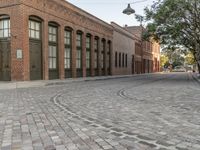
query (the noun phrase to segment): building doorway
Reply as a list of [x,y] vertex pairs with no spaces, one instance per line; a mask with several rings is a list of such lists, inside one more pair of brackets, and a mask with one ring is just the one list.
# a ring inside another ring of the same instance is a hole
[[64,54],[65,52],[64,56],[65,72],[65,78],[72,78],[72,29],[70,28],[66,28],[65,33],[65,50]]
[[29,42],[30,60],[30,80],[41,80],[42,78],[42,47],[41,26],[41,22],[39,20],[35,20],[31,19],[29,21]]
[[48,57],[49,61],[49,78],[50,80],[54,79],[58,79],[59,77],[59,71],[58,67],[59,69],[58,61],[59,63],[58,57],[58,53],[59,55],[58,50],[58,24],[53,22],[50,22],[48,28],[49,46],[48,44],[49,50],[49,59]]
[[135,74],[135,59],[133,54],[132,57],[132,74]]
[[8,41],[0,41],[0,81],[10,81],[11,79],[11,72],[10,57],[10,42]]
[[9,38],[10,36],[10,18],[7,16],[0,16],[0,81],[10,81],[11,79],[11,50]]

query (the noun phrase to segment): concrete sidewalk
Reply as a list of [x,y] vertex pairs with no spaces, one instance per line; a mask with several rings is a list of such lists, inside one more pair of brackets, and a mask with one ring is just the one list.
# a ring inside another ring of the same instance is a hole
[[[113,79],[120,78],[125,78],[144,75],[158,74],[162,74],[162,72],[158,72],[160,73],[153,73],[143,74],[125,75],[106,76],[91,77],[79,78],[70,78],[62,80],[58,79],[54,80],[46,80],[28,81],[15,81],[17,82],[12,81],[4,82],[0,82],[0,90],[15,89],[25,88],[36,87],[42,87],[56,85],[62,85],[74,82],[92,81],[101,80]],[[200,83],[200,75],[197,73],[192,73],[193,78]]]
[[200,83],[200,74],[196,73],[192,73],[193,78],[198,82]]
[[[112,79],[119,78],[125,78],[130,77],[137,76],[139,75],[118,75],[116,76],[107,76],[93,77],[77,78],[72,78],[61,80],[45,80],[29,81],[21,81],[15,82],[11,81],[5,82],[0,82],[0,90],[13,89],[25,88],[34,87],[41,87],[55,85],[61,85],[73,82],[91,81],[100,80]],[[139,74],[142,75],[147,75],[145,74]]]

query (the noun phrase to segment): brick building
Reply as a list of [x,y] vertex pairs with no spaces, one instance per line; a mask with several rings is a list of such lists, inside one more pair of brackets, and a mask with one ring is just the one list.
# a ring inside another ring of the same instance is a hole
[[[124,68],[116,69],[114,62],[115,62],[113,47],[115,42],[115,34],[119,39],[121,33],[117,35],[112,24],[111,25],[105,22],[77,7],[63,0],[1,0],[0,3],[0,81],[13,81],[36,80],[61,79],[91,76],[99,76],[117,74],[128,74],[135,73],[135,66],[134,68],[136,58],[135,53],[135,41],[129,47],[127,46],[134,37],[124,31],[123,30],[126,39],[128,36],[129,41],[120,43],[127,49],[124,52],[122,48],[116,48],[117,44],[114,48],[120,50],[121,56],[123,60]],[[136,50],[137,55],[142,58],[142,52],[140,50]],[[152,62],[154,60],[159,61],[157,54],[155,59],[152,58],[153,53],[151,53]],[[136,43],[141,43],[140,41],[136,40]],[[138,49],[140,44],[136,44]],[[142,63],[142,61],[136,61],[138,63]],[[141,71],[136,70],[139,74]],[[156,71],[155,66],[153,71]],[[147,59],[145,54],[144,58]],[[157,66],[160,63],[156,63]]]
[[129,31],[131,33],[137,37],[138,37],[139,41],[140,42],[136,42],[135,51],[135,64],[136,66],[135,73],[148,73],[159,72],[160,70],[159,64],[160,58],[160,46],[157,42],[152,40],[148,41],[146,41],[142,40],[142,34],[144,31],[146,29],[141,26],[125,26],[125,30]]
[[122,74],[122,73],[126,75],[128,74],[132,74],[134,69],[134,65],[133,60],[135,52],[135,37],[130,33],[120,26],[113,22],[111,22],[111,24],[113,28],[113,51],[112,55],[114,59],[113,60],[112,65],[113,71],[113,75],[118,75]]
[[1,60],[1,71],[0,80],[19,80],[62,79],[69,77],[81,77],[99,75],[107,75],[111,74],[111,68],[110,66],[111,58],[110,54],[112,49],[112,36],[113,32],[110,25],[63,0],[0,0],[0,6],[1,24],[5,24],[1,29],[4,35],[0,35],[1,43],[1,53],[3,60]]

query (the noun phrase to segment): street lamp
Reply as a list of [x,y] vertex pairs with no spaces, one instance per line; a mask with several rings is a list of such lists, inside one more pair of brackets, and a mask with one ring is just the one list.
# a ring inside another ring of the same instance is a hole
[[147,1],[148,0],[139,0],[141,1],[136,1],[132,3],[128,3],[128,4],[127,8],[123,10],[123,13],[127,15],[130,15],[135,13],[135,10],[131,8],[130,4],[131,5],[132,4],[139,3]]
[[[130,15],[135,13],[135,10],[131,8],[130,4],[138,3],[148,1],[146,0],[139,0],[141,1],[137,1],[132,3],[128,3],[128,4],[127,8],[123,10],[123,13],[127,15]],[[140,21],[141,33],[141,48],[143,49],[143,37],[142,38],[143,34],[143,29],[142,22],[144,21],[144,17],[140,15],[136,15],[136,18]],[[142,57],[141,62],[143,61],[143,50],[142,51],[142,55],[141,53]],[[141,63],[141,67],[142,69],[143,67],[143,63]]]
[[123,10],[123,13],[129,15],[136,13],[135,12],[135,10],[131,8],[130,3],[129,3],[126,9]]

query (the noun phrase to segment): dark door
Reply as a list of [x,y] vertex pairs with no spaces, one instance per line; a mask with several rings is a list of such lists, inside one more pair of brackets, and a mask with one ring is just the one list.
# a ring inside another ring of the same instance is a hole
[[72,70],[70,69],[65,69],[65,78],[72,78]]
[[135,62],[134,55],[132,55],[132,74],[135,74]]
[[143,70],[142,73],[147,73],[145,72],[146,68],[146,61],[147,60],[143,59],[142,70]]
[[101,63],[102,67],[101,65],[102,69],[101,67],[102,70],[101,75],[104,76],[105,76],[105,54],[103,50],[102,53],[102,65]]
[[42,78],[42,51],[41,42],[33,41],[30,40],[30,79],[33,80],[41,80]]
[[76,74],[77,72],[77,78],[82,77],[83,77],[82,69],[77,69]]
[[4,42],[0,41],[0,81],[10,81],[11,79],[11,71],[10,56],[10,43],[8,42]]
[[90,69],[86,69],[86,76],[89,77],[91,76],[91,70]]

